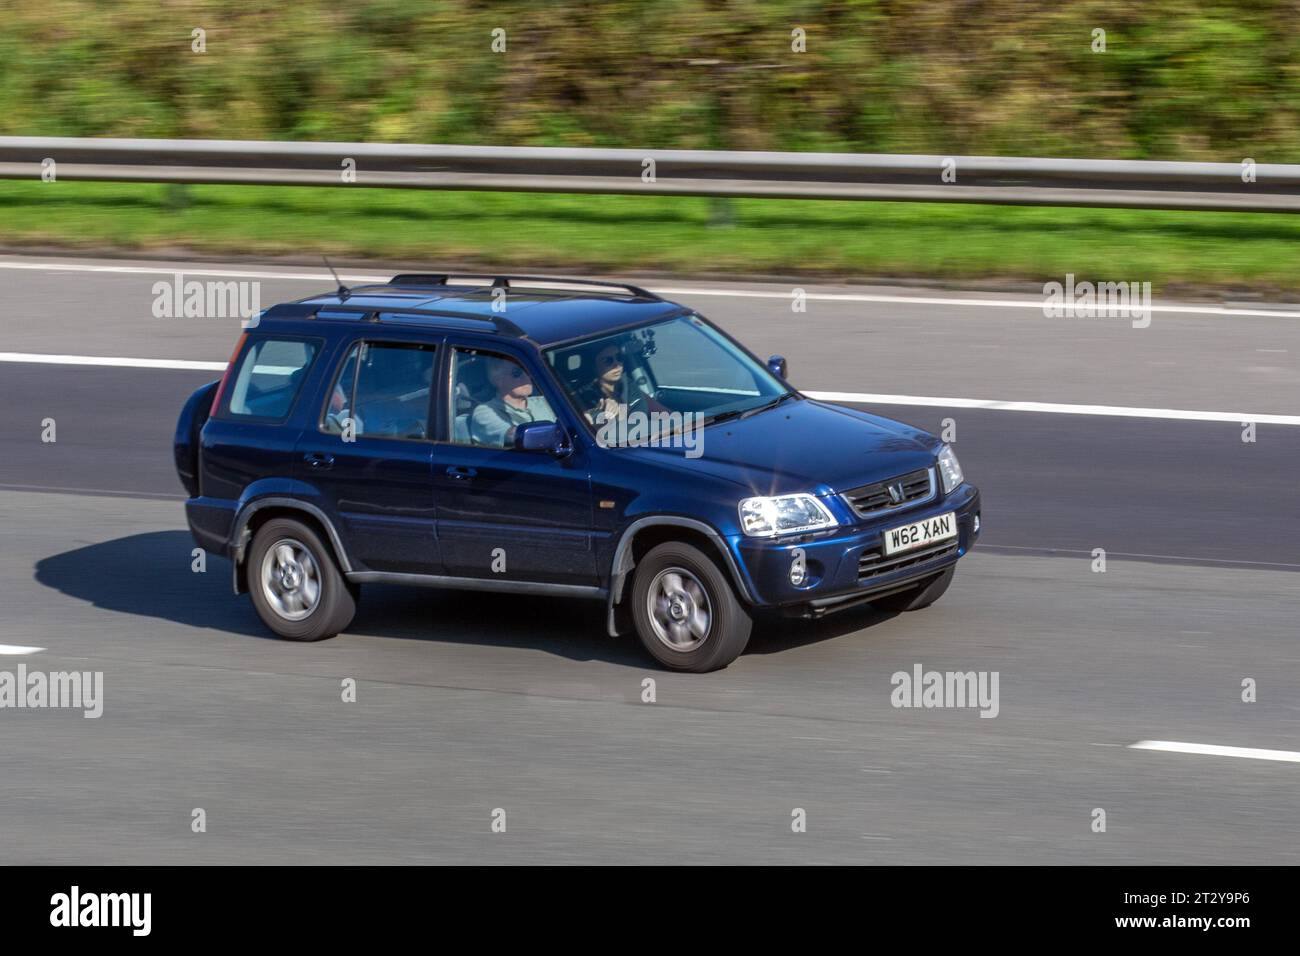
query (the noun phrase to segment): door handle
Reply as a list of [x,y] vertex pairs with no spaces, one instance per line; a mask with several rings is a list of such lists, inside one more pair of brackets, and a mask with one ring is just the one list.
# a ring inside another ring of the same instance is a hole
[[467,467],[455,466],[451,466],[446,469],[446,475],[454,480],[463,481],[467,481],[473,478],[477,473],[475,469]]
[[308,453],[303,458],[304,462],[311,468],[319,470],[327,470],[332,468],[335,460],[333,455],[321,453]]

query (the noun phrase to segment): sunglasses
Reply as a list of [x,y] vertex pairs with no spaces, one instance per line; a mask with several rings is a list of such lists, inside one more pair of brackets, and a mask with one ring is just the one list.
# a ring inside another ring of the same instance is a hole
[[621,366],[623,362],[621,355],[614,353],[615,354],[604,355],[600,356],[598,360],[600,365],[607,368],[617,366]]

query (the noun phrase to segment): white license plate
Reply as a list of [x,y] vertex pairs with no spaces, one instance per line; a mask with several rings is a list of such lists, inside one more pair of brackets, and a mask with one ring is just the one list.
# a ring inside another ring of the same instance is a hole
[[957,537],[958,531],[955,512],[950,512],[887,530],[883,533],[884,555],[889,556],[921,548]]

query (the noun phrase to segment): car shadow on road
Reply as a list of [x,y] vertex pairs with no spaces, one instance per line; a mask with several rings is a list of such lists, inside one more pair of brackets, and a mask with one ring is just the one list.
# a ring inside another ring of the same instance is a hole
[[252,636],[263,636],[267,633],[247,600],[235,598],[232,592],[230,562],[208,554],[204,573],[192,570],[194,544],[188,533],[180,531],[160,531],[133,535],[86,546],[41,559],[35,566],[35,579],[43,585],[106,610]]
[[[605,604],[601,601],[379,585],[363,586],[356,616],[346,633],[353,637],[373,637],[533,649],[578,661],[602,661],[643,669],[653,664],[632,635],[613,638],[606,635]],[[59,592],[110,611],[264,639],[275,639],[259,620],[247,596],[236,597],[231,590],[231,568],[228,560],[208,554],[204,573],[194,571],[194,542],[185,531],[161,531],[132,535],[79,548],[41,559],[35,567],[36,581]],[[869,627],[889,617],[867,607],[815,622],[759,618],[746,654],[771,654],[826,640]]]
[[[644,668],[648,662],[631,638],[610,639],[605,632],[605,603],[596,601],[377,585],[363,586],[356,617],[346,633],[358,638],[376,637],[536,649],[574,660],[598,660]],[[232,594],[230,561],[207,554],[205,573],[192,571],[194,543],[188,533],[179,530],[141,533],[81,547],[41,559],[35,566],[35,578],[42,585],[106,610],[263,639],[278,639],[261,623],[247,596]]]
[[396,638],[538,650],[575,661],[601,661],[643,669],[650,663],[630,637],[610,638],[606,632],[604,601],[374,584],[363,586],[357,614],[347,633],[356,636],[376,635]]

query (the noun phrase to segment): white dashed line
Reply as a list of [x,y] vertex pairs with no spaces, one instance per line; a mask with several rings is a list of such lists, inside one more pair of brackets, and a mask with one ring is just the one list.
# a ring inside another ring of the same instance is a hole
[[32,353],[0,352],[0,362],[87,366],[128,367],[139,368],[225,371],[227,362],[194,361],[188,360],[90,356]]
[[1203,744],[1171,741],[1145,740],[1129,745],[1129,749],[1149,750],[1178,753],[1245,758],[1252,759],[1300,763],[1300,752]]

